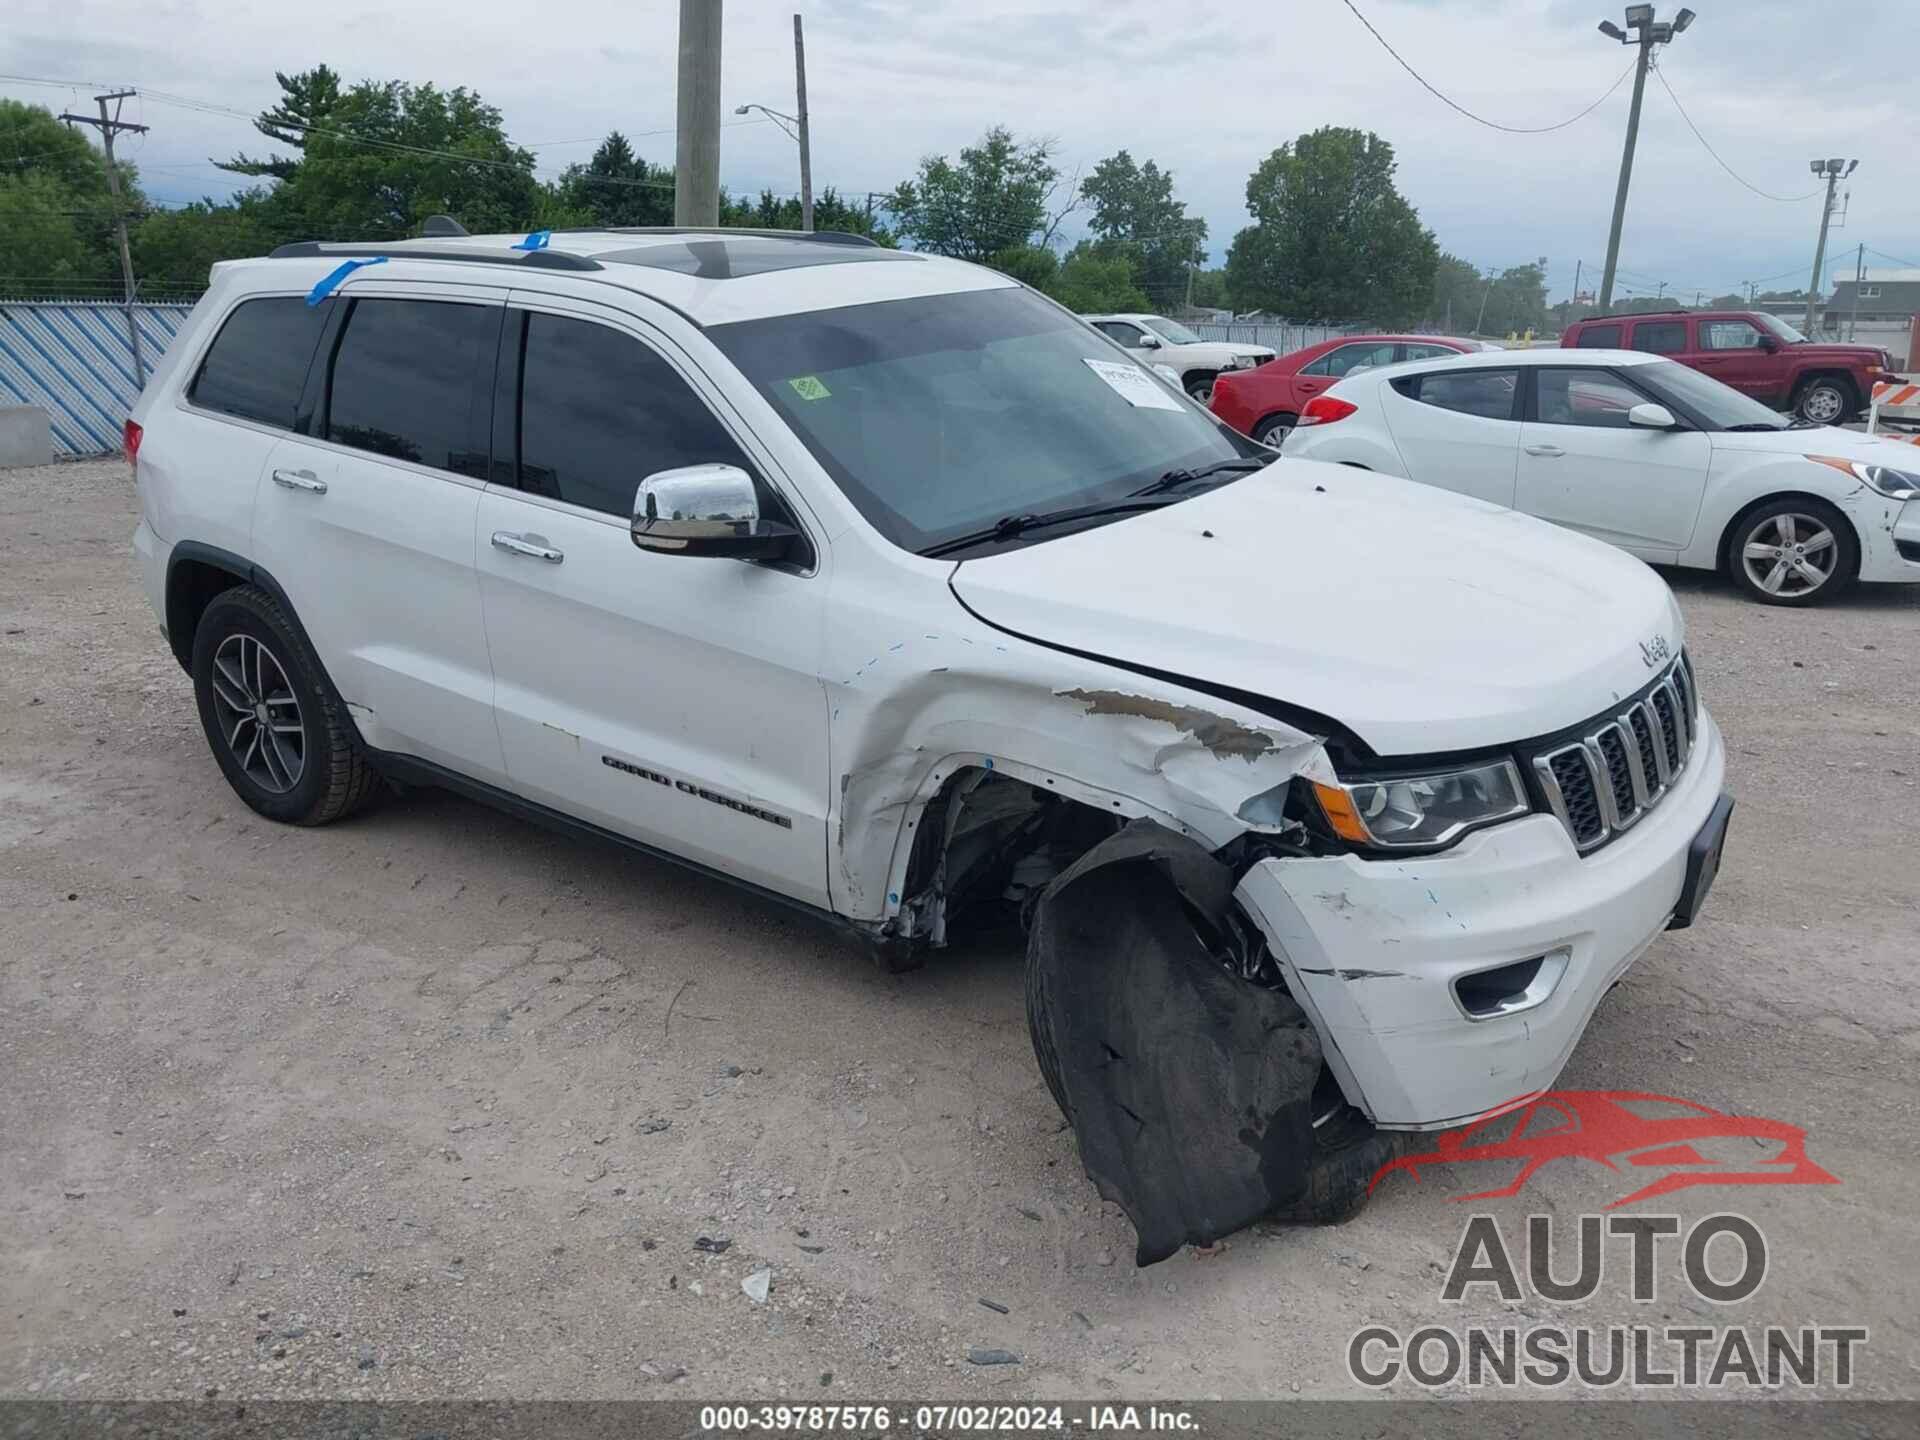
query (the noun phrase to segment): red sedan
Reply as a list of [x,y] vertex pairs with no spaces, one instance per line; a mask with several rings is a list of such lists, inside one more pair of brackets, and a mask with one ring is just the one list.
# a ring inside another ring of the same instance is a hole
[[1222,373],[1214,383],[1210,410],[1239,432],[1277,449],[1310,398],[1353,372],[1403,361],[1436,358],[1453,353],[1465,353],[1479,348],[1475,342],[1453,338],[1407,335],[1350,335],[1333,339],[1290,353],[1252,369]]

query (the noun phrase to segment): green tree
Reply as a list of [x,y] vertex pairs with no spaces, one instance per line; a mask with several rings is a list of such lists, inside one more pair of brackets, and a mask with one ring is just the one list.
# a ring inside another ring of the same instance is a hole
[[[798,230],[802,228],[803,211],[798,196],[778,196],[764,189],[756,201],[737,200],[723,196],[720,219],[723,226]],[[815,197],[814,220],[816,230],[867,235],[890,249],[897,245],[896,236],[864,207],[851,204],[829,186]]]
[[674,222],[674,172],[671,166],[653,166],[635,153],[626,137],[615,129],[600,143],[587,163],[569,165],[554,187],[557,204],[581,216],[577,223],[604,226],[668,226]]
[[1234,302],[1227,281],[1227,271],[1223,268],[1197,270],[1194,274],[1191,295],[1194,306],[1210,309],[1233,309]]
[[261,113],[255,123],[262,134],[299,151],[297,158],[260,160],[239,154],[222,166],[238,173],[276,178],[268,208],[277,230],[329,238],[395,238],[411,234],[430,214],[449,213],[472,231],[505,231],[527,226],[543,203],[543,187],[533,177],[534,156],[506,139],[500,112],[464,86],[445,92],[432,85],[363,81],[341,91],[337,77],[325,67],[278,78],[285,96],[280,105]]
[[1126,149],[1096,164],[1079,189],[1092,208],[1088,226],[1103,254],[1124,256],[1132,270],[1134,287],[1146,290],[1167,305],[1173,297],[1183,295],[1189,271],[1205,261],[1206,220],[1188,216],[1184,204],[1173,197],[1173,173],[1161,170],[1152,159],[1138,165]]
[[134,269],[143,290],[205,286],[211,267],[216,261],[267,254],[279,242],[266,212],[269,208],[263,192],[255,191],[242,196],[237,203],[223,204],[208,198],[174,210],[152,210],[141,218],[130,238]]
[[1420,224],[1416,210],[1395,190],[1393,147],[1370,132],[1325,126],[1274,151],[1256,170],[1247,184],[1247,205],[1256,222],[1236,235],[1228,254],[1228,284],[1240,300],[1297,320],[1402,324],[1423,313],[1430,301],[1438,251],[1432,234]]
[[1050,295],[1068,308],[1080,313],[1143,312],[1154,308],[1147,295],[1141,291],[1135,279],[1134,268],[1129,255],[1106,252],[1099,243],[1084,241],[1074,247],[1060,264],[1050,284],[1044,287]]
[[[119,279],[113,236],[113,209],[103,152],[90,145],[85,133],[62,124],[48,108],[0,98],[0,284],[16,294],[26,290],[41,292],[64,285],[91,290]],[[133,166],[121,161],[117,167],[128,212],[136,215],[144,202]]]
[[961,149],[957,162],[944,156],[925,156],[914,179],[901,182],[886,201],[899,235],[921,250],[989,264],[995,255],[1033,245],[1047,247],[1058,224],[1075,202],[1070,186],[1067,204],[1053,209],[1062,178],[1052,159],[1054,145],[1046,141],[1020,141],[1003,126],[989,129],[975,145]]

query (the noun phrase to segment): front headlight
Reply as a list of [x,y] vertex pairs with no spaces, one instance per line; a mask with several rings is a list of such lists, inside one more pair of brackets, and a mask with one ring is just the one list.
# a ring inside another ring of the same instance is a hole
[[1467,830],[1527,813],[1532,809],[1516,763],[1504,759],[1471,766],[1412,775],[1357,778],[1335,785],[1311,782],[1328,824],[1340,838],[1356,845],[1384,848],[1428,848],[1447,843]]
[[1888,466],[1823,455],[1807,455],[1807,459],[1840,471],[1856,479],[1887,498],[1905,500],[1920,496],[1920,473],[1897,470]]

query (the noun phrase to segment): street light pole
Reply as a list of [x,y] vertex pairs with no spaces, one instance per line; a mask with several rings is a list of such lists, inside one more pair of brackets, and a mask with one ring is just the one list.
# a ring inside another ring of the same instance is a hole
[[1615,197],[1598,307],[1604,313],[1611,304],[1626,205],[1642,107],[1645,82],[1655,44],[1665,43],[1686,29],[1696,17],[1693,10],[1682,7],[1671,22],[1655,22],[1655,7],[1650,4],[1627,5],[1625,15],[1628,29],[1637,32],[1633,38],[1611,21],[1600,21],[1599,31],[1620,43],[1637,45],[1636,71],[1626,136]]
[[809,119],[807,95],[804,42],[801,15],[796,13],[793,18],[796,71],[798,143],[800,158],[802,229],[807,232],[814,231],[814,212],[811,176]]
[[1815,258],[1809,288],[1804,330],[1811,339],[1815,331],[1815,312],[1822,294],[1822,276],[1829,225],[1834,206],[1835,190],[1839,179],[1851,174],[1858,164],[1858,159],[1847,161],[1840,158],[1810,160],[1811,173],[1825,176],[1827,181]]

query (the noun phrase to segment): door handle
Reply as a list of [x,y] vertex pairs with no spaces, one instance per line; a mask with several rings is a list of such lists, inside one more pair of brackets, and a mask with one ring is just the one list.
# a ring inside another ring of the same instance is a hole
[[276,469],[271,473],[274,482],[284,488],[322,494],[327,492],[327,484],[315,476],[311,471]]
[[518,535],[508,532],[494,532],[490,538],[493,546],[507,552],[552,563],[560,563],[564,557],[563,552],[544,543],[543,539]]
[[1524,447],[1526,453],[1530,455],[1549,458],[1555,458],[1562,457],[1566,452],[1560,447],[1548,444],[1532,445]]

